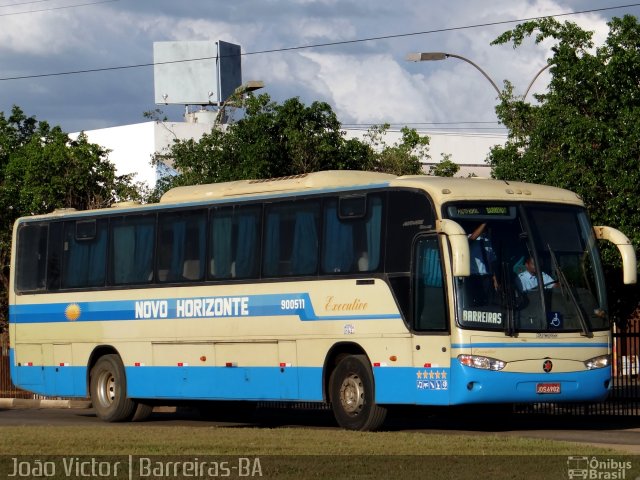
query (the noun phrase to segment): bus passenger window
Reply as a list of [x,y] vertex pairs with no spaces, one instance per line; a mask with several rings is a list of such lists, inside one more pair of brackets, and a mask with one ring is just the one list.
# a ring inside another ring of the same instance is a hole
[[310,275],[316,273],[318,260],[318,228],[319,206],[317,202],[305,202],[303,203],[275,205],[268,208],[266,219],[264,257],[264,276]]
[[106,277],[107,229],[108,220],[104,219],[98,220],[94,219],[87,221],[68,221],[64,223],[63,251],[62,288],[80,288],[104,286]]
[[410,272],[411,246],[414,238],[421,233],[431,230],[435,227],[435,212],[428,198],[424,192],[400,190],[393,190],[388,193],[388,203],[385,270],[390,273],[406,273]]
[[[362,214],[351,218],[345,216],[343,211],[345,202],[341,202],[339,208],[337,199],[331,199],[326,202],[324,208],[324,227],[322,257],[322,272],[327,274],[338,273],[370,272],[378,269],[380,263],[381,239],[382,202],[379,196],[369,195],[367,199],[368,211],[362,210]],[[357,197],[361,199],[366,197]]]
[[111,266],[110,270],[112,283],[117,285],[124,284],[139,284],[150,283],[153,279],[153,263],[155,239],[155,215],[131,215],[113,218],[111,224],[111,252],[110,256]]
[[204,279],[206,239],[205,234],[206,210],[184,212],[183,211],[166,213],[159,215],[158,254],[158,281],[163,282],[199,281]]
[[217,208],[212,211],[210,226],[211,257],[209,261],[209,275],[214,279],[243,278],[255,278],[258,274],[258,261],[260,248],[258,243],[260,228],[260,218],[261,208],[254,206],[237,206]]
[[16,286],[19,291],[31,291],[44,289],[46,284],[47,245],[48,225],[26,224],[21,226],[18,232]]

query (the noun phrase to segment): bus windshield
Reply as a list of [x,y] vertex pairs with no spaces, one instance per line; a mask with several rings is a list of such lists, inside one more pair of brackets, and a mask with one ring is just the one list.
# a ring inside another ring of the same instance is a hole
[[590,223],[583,209],[564,205],[516,204],[474,204],[465,202],[448,205],[444,212],[461,225],[468,234],[470,255],[470,276],[455,278],[458,323],[464,328],[487,330],[502,330],[507,335],[514,335],[520,332],[556,333],[573,331],[589,337],[594,330],[604,330],[610,328],[606,310],[606,297],[601,267],[595,239]]

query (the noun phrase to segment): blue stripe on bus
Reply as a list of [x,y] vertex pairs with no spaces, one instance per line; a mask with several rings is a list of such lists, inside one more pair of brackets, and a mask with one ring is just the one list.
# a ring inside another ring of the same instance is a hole
[[[186,367],[163,366],[151,367],[137,367],[129,366],[125,368],[127,379],[127,395],[132,398],[178,399],[229,400],[278,400],[323,401],[322,380],[322,367]],[[10,349],[11,376],[14,384],[19,387],[42,395],[86,398],[87,394],[87,366],[17,366],[14,361],[14,351]]]
[[[385,404],[444,405],[482,403],[561,401],[599,401],[607,395],[611,374],[610,368],[576,372],[524,373],[499,372],[470,368],[453,361],[450,367],[415,368],[411,367],[373,367],[377,403]],[[128,394],[131,398],[226,400],[266,400],[323,401],[323,367],[167,367],[126,366]],[[9,353],[12,378],[16,386],[44,395],[87,397],[87,368],[78,366],[16,366],[14,352],[11,348]],[[559,383],[560,394],[536,394],[536,385],[540,383]]]
[[461,349],[474,348],[550,348],[548,347],[557,348],[606,348],[610,346],[609,343],[591,343],[565,342],[555,343],[547,342],[525,343],[480,343],[468,343],[452,344],[451,348]]
[[87,389],[87,368],[76,366],[43,366],[39,365],[25,366],[18,366],[15,361],[15,356],[14,349],[10,348],[9,352],[10,372],[12,383],[17,387],[43,395],[85,398],[88,394]]
[[[402,318],[399,313],[383,314],[364,314],[350,315],[346,312],[340,315],[316,315],[308,293],[291,293],[285,294],[247,295],[208,297],[189,297],[158,299],[58,303],[19,305],[11,305],[9,311],[11,323],[45,323],[75,321],[145,320],[187,318],[214,318],[297,315],[301,321],[375,320],[394,319]],[[74,306],[78,316],[69,317],[68,307]],[[240,310],[241,303],[246,299],[246,313]],[[228,308],[224,311],[222,305],[226,302]],[[198,307],[194,309],[194,302],[198,302]]]
[[128,396],[132,398],[163,398],[217,400],[274,400],[319,401],[323,400],[321,367],[223,367],[126,367]]

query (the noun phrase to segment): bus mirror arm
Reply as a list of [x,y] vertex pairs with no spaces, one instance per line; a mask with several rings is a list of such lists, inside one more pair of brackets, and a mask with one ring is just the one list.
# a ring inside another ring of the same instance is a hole
[[470,275],[470,257],[468,237],[463,228],[453,220],[444,219],[436,221],[436,231],[441,234],[445,234],[448,238],[451,246],[452,264],[453,275],[457,277],[464,277]]
[[624,284],[635,284],[637,281],[637,270],[636,255],[634,247],[628,237],[618,230],[607,226],[594,226],[593,228],[596,238],[600,240],[606,240],[616,245],[621,254],[623,265],[623,278]]

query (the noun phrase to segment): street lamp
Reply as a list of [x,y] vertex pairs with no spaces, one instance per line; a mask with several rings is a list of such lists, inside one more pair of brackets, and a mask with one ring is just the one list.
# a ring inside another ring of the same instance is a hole
[[233,93],[230,97],[231,98],[242,95],[249,92],[260,89],[264,87],[264,82],[257,80],[250,80],[241,85],[235,89]]
[[410,53],[406,56],[406,60],[415,62],[424,61],[437,61],[444,60],[450,57],[456,58],[464,61],[470,64],[482,73],[482,74],[491,84],[498,94],[499,97],[502,93],[496,84],[485,71],[472,61],[462,56],[454,54],[441,52],[421,52],[417,53]]
[[[459,55],[442,52],[420,52],[418,53],[410,53],[406,56],[406,60],[415,62],[424,61],[436,61],[445,60],[450,57],[456,58],[464,61],[470,64],[482,73],[482,74],[491,84],[500,97],[501,92],[494,81],[489,76],[486,72],[475,63],[467,58]],[[538,71],[529,84],[522,98],[524,100],[529,92],[533,84],[540,75],[544,71],[552,65],[548,63]]]
[[264,82],[257,80],[251,80],[237,87],[231,95],[221,103],[215,119],[214,124],[225,123],[226,121],[226,106],[237,107],[237,100],[241,99],[246,93],[260,89],[264,87]]

